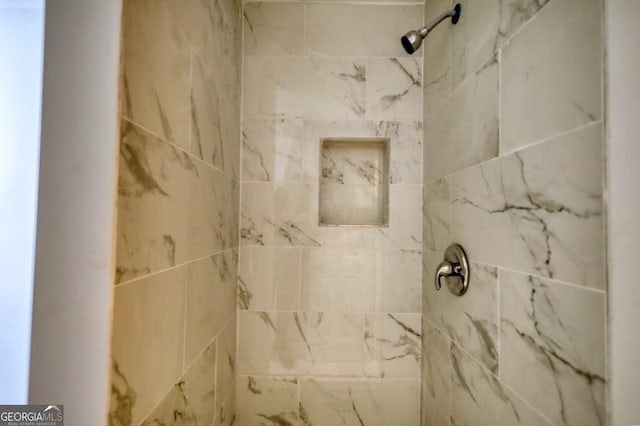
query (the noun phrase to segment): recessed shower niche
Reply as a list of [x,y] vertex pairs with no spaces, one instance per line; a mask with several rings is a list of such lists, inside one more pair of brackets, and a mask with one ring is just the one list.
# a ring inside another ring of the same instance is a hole
[[321,226],[371,226],[388,227],[389,195],[389,140],[385,138],[322,138],[320,146],[319,222]]

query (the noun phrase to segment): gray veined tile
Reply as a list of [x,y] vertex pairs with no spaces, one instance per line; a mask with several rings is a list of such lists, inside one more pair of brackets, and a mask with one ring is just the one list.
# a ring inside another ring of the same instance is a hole
[[215,373],[216,369],[216,346],[215,342],[206,348],[200,357],[191,365],[189,369],[173,387],[158,406],[152,411],[142,423],[142,426],[163,424],[182,425],[208,425],[213,422],[216,411]]
[[420,420],[419,393],[419,380],[386,380],[364,381],[338,380],[333,381],[325,380],[308,379],[301,382],[300,403],[300,416],[303,424],[311,426],[333,425],[356,426],[368,425],[385,426],[414,426],[419,424]]
[[243,54],[248,55],[304,55],[304,40],[305,5],[301,3],[276,3],[259,2],[244,4],[244,45]]
[[133,414],[133,407],[136,403],[137,399],[137,392],[132,388],[127,379],[120,370],[117,362],[111,358],[112,367],[111,378],[111,392],[108,419],[111,424],[124,425],[132,424]]
[[407,56],[399,41],[400,34],[412,29],[420,27],[422,23],[422,5],[394,5],[319,3],[307,3],[306,30],[306,54],[324,56],[371,56],[386,57]]
[[367,63],[367,118],[374,120],[387,120],[418,121],[423,119],[422,106],[422,62],[420,57],[400,58],[368,58]]
[[188,155],[129,122],[122,120],[121,132],[118,190],[118,231],[116,255],[116,283],[125,281],[181,263],[188,257],[188,235],[187,222],[182,219],[188,216],[188,192],[184,190],[197,173],[197,168]]
[[508,268],[598,289],[604,288],[604,234],[602,216],[602,127],[598,124],[571,133],[497,160],[452,175],[453,237],[463,245],[472,259],[491,264],[503,265]]
[[443,414],[448,423],[449,413],[449,403],[451,374],[450,351],[450,342],[442,332],[436,328],[423,317],[422,319],[423,323],[422,330],[423,335],[422,342],[422,402],[423,424],[430,425],[438,424],[439,419]]
[[390,185],[389,227],[385,228],[367,229],[365,239],[376,247],[383,248],[389,248],[420,249],[422,246],[422,185]]
[[333,248],[312,248],[304,249],[302,255],[302,273],[300,306],[302,310],[330,312],[379,312],[418,313],[420,309],[420,250],[378,250],[366,248]]
[[[236,377],[237,367],[236,369],[237,318],[234,316],[229,320],[224,328],[218,335],[216,339],[217,344],[216,348],[217,352],[216,375],[216,391],[219,413],[224,407],[220,406],[220,402],[224,399],[233,399],[235,397]],[[228,416],[233,404],[228,404],[232,406],[226,408]]]
[[427,183],[453,172],[491,159],[498,156],[498,59],[494,56],[486,62],[458,87],[441,107],[425,117],[424,153],[425,157],[425,174]]
[[502,359],[501,376],[506,383],[557,424],[606,425],[605,400],[605,329],[604,298],[603,294],[521,274],[501,271],[501,349]]
[[298,246],[320,246],[318,232],[317,185],[302,184],[243,183],[242,199],[241,228],[241,245]]
[[[195,168],[197,173],[192,174],[186,191],[189,195],[189,210],[187,219],[188,229],[188,236],[187,259],[193,259],[203,257],[235,246],[237,241],[238,211],[238,187],[236,181],[219,171],[198,161]],[[184,222],[184,218],[180,219]]]
[[237,425],[236,400],[235,391],[230,394],[226,396],[221,402],[217,404],[218,408],[216,418],[212,426],[230,426]]
[[494,53],[531,18],[535,16],[549,0],[493,0],[480,2],[472,0],[461,0],[463,17],[452,30],[452,76],[454,88],[458,86],[463,80]]
[[[234,316],[236,304],[236,278],[235,267],[236,255],[234,250],[229,250],[187,265],[187,304],[185,350],[185,364],[189,364],[222,329],[225,324]],[[215,302],[215,310],[210,306]]]
[[329,120],[339,120],[362,119],[365,115],[365,94],[366,68],[364,60],[360,58],[314,57],[268,57],[246,56],[244,62],[243,85],[244,83],[243,111],[245,118],[299,118]]
[[[452,32],[457,31],[459,26],[445,25],[439,26],[437,31],[432,31],[429,35],[423,42],[422,50],[424,59],[423,66],[423,89],[424,113],[427,114],[437,110],[437,109],[448,97],[451,93],[452,89],[451,76],[452,72],[451,59],[451,44]],[[424,22],[430,22],[445,10],[451,7],[451,0],[433,0],[425,3],[425,17]]]
[[460,426],[492,426],[496,425],[513,426],[517,425],[530,426],[547,425],[551,423],[519,399],[515,394],[501,384],[497,378],[478,364],[456,345],[454,344],[451,349],[452,376],[451,381],[451,411],[450,415],[451,423]]
[[515,36],[502,53],[501,86],[502,117],[500,151],[505,153],[534,142],[539,141],[601,119],[602,115],[602,38],[601,21],[602,5],[600,0],[567,0],[549,2],[529,24]]
[[185,278],[185,268],[180,267],[144,278],[132,283],[116,287],[114,296],[113,331],[112,342],[113,380],[110,416],[119,419],[129,419],[132,424],[138,424],[151,409],[161,402],[164,395],[178,380],[183,370]]
[[435,290],[434,281],[436,265],[442,260],[442,252],[425,254],[425,277],[423,287],[424,315],[464,349],[481,362],[483,366],[493,373],[497,375],[499,369],[498,348],[499,344],[498,291],[498,272],[496,267],[470,262],[470,278],[469,289],[464,297],[455,296],[444,287],[439,291]]
[[243,162],[242,181],[285,182],[301,182],[303,165],[303,124],[301,120],[247,120],[243,121],[242,142]]
[[241,375],[301,375],[306,373],[310,368],[309,346],[305,339],[299,318],[296,313],[290,312],[273,313],[253,311],[239,311],[237,372]]
[[274,377],[238,376],[237,399],[237,426],[270,425],[297,425],[299,420],[298,407],[299,385],[298,378]]
[[443,252],[451,242],[451,202],[450,185],[448,177],[424,184],[423,191],[423,242],[424,248],[432,251]]
[[221,126],[221,109],[225,107],[221,99],[221,94],[214,74],[206,69],[199,58],[192,54],[192,81],[190,97],[191,101],[191,129],[190,152],[194,155],[206,162],[224,170],[224,162]]
[[303,375],[308,374],[316,376],[361,376],[364,353],[364,316],[361,314],[321,312],[282,312],[272,313],[252,311],[239,311],[238,374],[261,375]]
[[141,0],[124,2],[123,15],[123,68],[124,90],[127,117],[165,139],[185,149],[188,149],[189,127],[189,106],[190,50],[187,40],[164,5],[152,0]]
[[239,308],[244,309],[269,311],[274,310],[298,310],[300,289],[301,249],[292,247],[251,247],[247,246],[240,249],[239,274]]
[[367,314],[365,318],[365,346],[367,359],[364,368],[366,377],[387,378],[420,378],[421,346],[421,314],[388,314]]

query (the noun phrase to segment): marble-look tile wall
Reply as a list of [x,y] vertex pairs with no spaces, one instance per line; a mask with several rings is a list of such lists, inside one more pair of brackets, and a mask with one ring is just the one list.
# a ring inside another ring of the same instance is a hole
[[[244,49],[239,294],[237,425],[418,425],[421,349],[422,153],[422,55],[408,57],[403,51],[398,38],[409,29],[422,25],[423,4],[363,1],[289,2],[245,2],[243,17]],[[382,137],[390,140],[389,227],[340,227],[319,225],[319,183],[323,177],[337,183],[359,181],[367,169],[366,158],[342,156],[330,170],[321,171],[320,140],[325,137]]]
[[[442,25],[427,38],[424,45],[424,172],[422,425],[606,425],[605,383],[605,270],[603,209],[602,0],[462,0],[462,19],[457,26]],[[434,288],[434,273],[446,247],[453,242],[463,245],[472,262],[470,291],[461,298]],[[424,17],[430,19],[451,5],[451,0],[427,0]]]
[[117,261],[112,344],[112,395],[108,424],[113,425],[166,424],[230,425],[235,415],[235,380],[240,154],[241,5],[232,0],[125,0],[123,16],[121,135],[120,151],[117,242]]

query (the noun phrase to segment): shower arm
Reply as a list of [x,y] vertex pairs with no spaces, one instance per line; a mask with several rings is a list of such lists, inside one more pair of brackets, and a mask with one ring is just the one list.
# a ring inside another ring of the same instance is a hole
[[450,10],[443,13],[437,17],[428,24],[424,26],[417,30],[423,40],[429,32],[433,30],[436,26],[449,17],[454,17],[455,23],[457,22],[456,15],[459,17],[460,12],[459,9],[459,5],[455,5],[457,6]]

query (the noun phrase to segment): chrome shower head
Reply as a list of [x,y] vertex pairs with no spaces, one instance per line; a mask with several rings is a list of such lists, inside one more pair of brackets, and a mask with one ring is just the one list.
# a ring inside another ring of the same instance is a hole
[[452,24],[456,25],[460,18],[462,7],[460,3],[457,3],[452,10],[446,12],[440,15],[427,25],[416,30],[412,30],[406,33],[401,39],[402,44],[407,53],[412,54],[420,48],[423,40],[428,34],[432,30],[440,23],[448,17],[451,17]]

